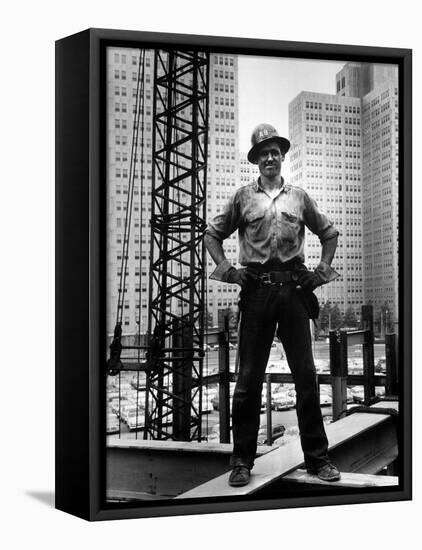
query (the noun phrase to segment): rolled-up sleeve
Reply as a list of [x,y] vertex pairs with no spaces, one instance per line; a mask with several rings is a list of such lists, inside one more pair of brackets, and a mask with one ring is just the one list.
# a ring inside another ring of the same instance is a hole
[[320,242],[323,243],[327,240],[338,236],[339,232],[326,215],[320,212],[315,201],[306,193],[304,195],[304,209],[303,216],[305,225],[315,234],[319,237]]
[[222,241],[231,235],[239,227],[240,219],[240,211],[237,193],[235,193],[225,205],[222,212],[216,216],[210,221],[208,223],[205,233],[215,238],[220,241]]

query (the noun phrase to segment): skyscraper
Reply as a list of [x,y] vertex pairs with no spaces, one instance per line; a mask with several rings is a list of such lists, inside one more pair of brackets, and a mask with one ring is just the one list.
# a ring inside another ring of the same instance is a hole
[[248,161],[246,152],[240,152],[240,186],[246,185],[256,180],[259,175],[259,171],[257,165],[252,164]]
[[364,301],[374,305],[375,318],[380,330],[384,330],[386,322],[396,322],[398,313],[398,70],[396,65],[349,63],[336,75],[337,95],[352,95],[361,99],[362,119],[362,194],[364,285]]
[[[358,315],[362,303],[374,304],[375,319],[382,319],[380,326],[385,322],[385,310],[391,320],[397,320],[398,304],[398,152],[397,67],[389,65],[384,66],[348,62],[336,76],[336,95],[302,92],[289,104],[289,129],[292,146],[290,154],[291,183],[304,187],[333,221],[340,231],[339,245],[333,265],[341,273],[341,278],[317,291],[321,300],[338,303],[343,313],[349,304]],[[314,267],[319,261],[319,244],[314,235],[308,235],[306,249],[309,267]]]
[[[239,148],[238,150],[239,132],[238,94],[238,60],[236,56],[211,54],[210,81],[209,152],[207,205],[207,219],[211,218],[221,211],[227,201],[239,185],[240,175]],[[218,319],[218,310],[226,308],[237,303],[238,295],[238,288],[233,285],[228,285],[208,278],[209,274],[214,270],[215,266],[208,254],[207,259],[207,270],[208,310],[212,317],[214,325]],[[224,248],[227,258],[234,266],[237,262],[238,245],[236,234],[224,241]]]
[[374,304],[376,320],[380,325],[380,331],[385,330],[385,323],[398,321],[398,268],[399,264],[398,247],[398,99],[398,89],[397,74],[391,78],[387,78],[362,98],[362,149],[363,155],[362,178],[364,289],[365,302]]
[[[333,222],[340,232],[339,242],[333,266],[342,276],[317,291],[322,302],[337,303],[343,313],[349,305],[357,314],[363,301],[362,240],[361,195],[361,131],[360,124],[361,108],[359,98],[354,98],[308,92],[301,92],[289,105],[289,135],[292,145],[289,155],[290,161],[291,183],[304,188],[317,203],[320,208]],[[317,237],[309,232],[306,238],[306,258],[308,268],[314,269],[320,260],[321,246]]]

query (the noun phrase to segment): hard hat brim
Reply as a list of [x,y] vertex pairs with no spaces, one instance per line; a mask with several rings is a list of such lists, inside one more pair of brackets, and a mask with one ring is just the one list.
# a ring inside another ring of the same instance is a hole
[[269,136],[268,138],[264,139],[258,143],[253,146],[248,153],[247,158],[249,162],[253,164],[257,164],[257,159],[259,150],[263,144],[269,141],[273,141],[277,142],[280,147],[282,154],[286,154],[290,148],[290,141],[285,138],[277,136]]

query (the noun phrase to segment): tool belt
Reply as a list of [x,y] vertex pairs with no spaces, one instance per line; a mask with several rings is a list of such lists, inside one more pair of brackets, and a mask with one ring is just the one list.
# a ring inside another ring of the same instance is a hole
[[[248,269],[254,277],[255,284],[260,285],[268,285],[297,284],[300,277],[300,272],[307,268],[302,264],[292,263],[289,268],[293,267],[293,269],[283,269],[272,271],[270,266],[267,267],[268,271],[261,271],[262,267],[260,266],[248,266]],[[300,291],[300,294],[304,302],[305,307],[308,313],[309,318],[314,320],[318,318],[319,314],[319,305],[317,297],[313,292],[308,292]]]
[[260,284],[267,285],[277,285],[289,283],[293,283],[298,281],[299,276],[298,272],[294,271],[271,271],[257,274],[257,280]]

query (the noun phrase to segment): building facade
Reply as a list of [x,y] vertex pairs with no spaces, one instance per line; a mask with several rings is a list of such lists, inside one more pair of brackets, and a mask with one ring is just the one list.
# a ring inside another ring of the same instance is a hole
[[[302,92],[289,104],[289,129],[292,146],[290,153],[291,183],[307,190],[340,231],[339,245],[333,265],[341,275],[339,279],[317,291],[322,302],[337,303],[343,313],[351,306],[358,317],[362,303],[371,303],[374,307],[375,320],[381,332],[386,322],[396,322],[398,313],[398,77],[396,66],[348,63],[336,74],[336,95]],[[320,248],[317,237],[308,234],[306,250],[309,267],[313,268],[319,262]]]
[[361,101],[362,119],[362,181],[363,277],[364,301],[374,306],[375,321],[381,333],[387,326],[397,322],[398,316],[398,124],[398,68],[394,65],[347,63],[336,76],[337,95],[359,97]]
[[[240,167],[238,143],[239,139],[238,82],[238,60],[236,56],[211,54],[210,59],[210,102],[209,125],[209,156],[207,186],[207,219],[211,219],[222,210],[227,201],[234,193],[239,186],[240,176]],[[216,325],[218,321],[218,311],[237,304],[238,298],[238,287],[210,279],[209,276],[215,268],[212,258],[207,254],[207,273],[206,277],[207,293],[207,305],[209,316],[209,323]],[[223,242],[226,256],[233,265],[237,265],[238,255],[238,248],[237,235],[234,234]]]
[[[342,276],[336,280],[317,290],[321,302],[327,301],[338,304],[342,313],[350,306],[357,315],[363,302],[361,187],[361,107],[359,99],[311,92],[301,92],[289,105],[289,136],[292,145],[289,154],[291,178],[290,183],[304,188],[339,230],[340,236],[333,266]],[[308,268],[313,269],[320,262],[321,246],[318,238],[307,230],[305,254]]]
[[[141,49],[114,48],[107,49],[107,286],[107,333],[112,334],[116,322],[119,293],[125,288],[122,318],[124,334],[137,334],[140,325],[140,333],[146,333],[148,326],[150,244],[150,231],[152,176],[152,155],[154,50],[145,50],[143,128],[139,143],[134,172],[135,181],[130,235],[127,254],[128,258],[126,272],[123,271],[125,225],[131,160],[131,152],[138,77],[138,69]],[[209,133],[207,185],[207,219],[218,213],[239,184],[240,179],[238,141],[238,76],[237,57],[228,55],[210,55]],[[237,303],[238,292],[232,285],[224,285],[208,278],[214,267],[212,260],[207,255],[206,289],[210,324],[217,324],[218,310]],[[225,241],[226,256],[235,264],[237,260],[237,239],[233,236]]]
[[398,316],[398,270],[399,262],[398,239],[399,206],[398,187],[398,90],[397,77],[385,80],[362,98],[362,147],[363,155],[362,178],[364,289],[365,302],[374,304],[375,318],[381,332],[386,329],[385,325],[397,322]]

